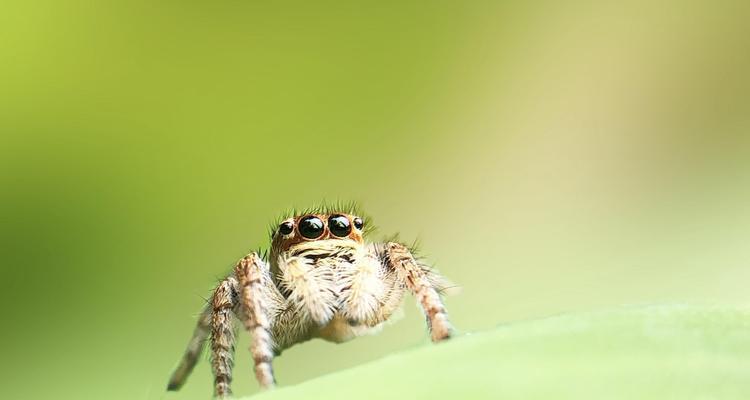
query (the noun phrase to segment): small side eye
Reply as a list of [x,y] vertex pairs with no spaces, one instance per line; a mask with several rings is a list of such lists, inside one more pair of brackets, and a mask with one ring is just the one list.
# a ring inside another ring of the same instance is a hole
[[308,239],[315,239],[319,237],[323,234],[324,230],[324,225],[323,221],[319,218],[315,216],[306,216],[300,220],[298,228],[301,235]]
[[351,230],[351,226],[349,220],[346,216],[340,215],[331,215],[328,220],[328,225],[330,232],[334,235],[338,237],[346,237],[350,234]]
[[293,230],[293,226],[294,228],[293,222],[289,221],[285,221],[279,225],[279,232],[284,235],[289,235]]
[[353,223],[356,229],[360,230],[362,229],[364,225],[364,221],[359,217],[355,217],[353,220]]

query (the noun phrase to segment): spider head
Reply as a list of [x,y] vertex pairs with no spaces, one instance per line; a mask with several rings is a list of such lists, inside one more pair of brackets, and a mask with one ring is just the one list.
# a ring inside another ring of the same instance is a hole
[[281,251],[285,251],[298,244],[307,242],[323,240],[341,240],[352,241],[356,243],[363,243],[364,225],[363,218],[345,213],[327,213],[323,214],[311,213],[290,218],[283,220],[275,229],[272,236],[273,247]]

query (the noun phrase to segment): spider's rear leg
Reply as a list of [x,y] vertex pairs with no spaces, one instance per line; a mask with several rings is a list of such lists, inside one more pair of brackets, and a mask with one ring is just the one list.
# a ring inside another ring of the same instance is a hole
[[433,342],[437,342],[449,338],[452,332],[452,327],[448,319],[447,312],[436,287],[431,282],[427,274],[437,274],[435,272],[417,262],[407,247],[399,243],[389,242],[384,245],[386,263],[388,268],[395,270],[399,280],[404,283],[416,298],[424,312],[431,332],[431,338]]
[[271,331],[271,321],[269,317],[269,304],[272,300],[266,290],[268,288],[275,290],[272,283],[269,270],[266,265],[256,253],[252,253],[239,261],[235,269],[235,276],[239,283],[241,308],[239,310],[239,315],[246,329],[251,335],[250,351],[254,362],[254,368],[257,380],[263,389],[274,388],[275,382],[272,366],[272,362],[274,355]]
[[173,373],[168,384],[167,390],[172,391],[179,390],[183,385],[194,368],[204,347],[205,342],[211,331],[211,317],[212,305],[208,304],[203,311],[199,318],[191,339],[180,363]]

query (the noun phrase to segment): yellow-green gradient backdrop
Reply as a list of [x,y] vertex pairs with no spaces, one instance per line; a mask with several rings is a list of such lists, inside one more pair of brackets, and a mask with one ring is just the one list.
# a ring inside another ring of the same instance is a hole
[[[452,319],[463,333],[487,329],[504,322],[634,303],[683,302],[749,303],[750,294],[750,15],[745,2],[481,2],[465,1],[373,2],[157,1],[10,1],[0,9],[0,296],[3,306],[0,335],[0,397],[4,399],[207,399],[212,389],[207,362],[201,363],[181,393],[164,394],[165,383],[190,334],[197,314],[212,285],[238,257],[264,244],[268,224],[281,210],[327,199],[359,200],[385,234],[399,231],[405,240],[421,239],[425,255],[464,290],[447,301]],[[317,340],[288,350],[275,364],[281,385],[293,384],[427,342],[423,321],[410,298],[405,307],[405,318],[378,335],[338,346]],[[235,391],[243,395],[256,391],[244,335],[238,350]]]

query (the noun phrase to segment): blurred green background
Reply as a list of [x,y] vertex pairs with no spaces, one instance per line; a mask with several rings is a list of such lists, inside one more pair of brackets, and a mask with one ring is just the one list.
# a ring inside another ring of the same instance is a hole
[[[463,332],[480,331],[504,322],[626,304],[673,302],[749,304],[750,272],[750,12],[746,2],[515,2],[438,1],[392,2],[122,1],[12,1],[4,1],[0,18],[0,293],[3,303],[0,396],[5,399],[207,399],[212,391],[208,362],[201,363],[181,393],[164,394],[165,384],[189,337],[198,312],[213,283],[242,255],[264,244],[268,222],[288,206],[307,206],[323,199],[359,200],[384,234],[399,232],[406,241],[419,238],[429,259],[464,290],[446,301],[455,325]],[[404,319],[375,336],[340,345],[314,341],[288,350],[275,364],[281,385],[293,384],[424,343],[428,335],[412,299],[407,300]],[[240,395],[256,392],[244,335],[238,350],[235,390]]]

